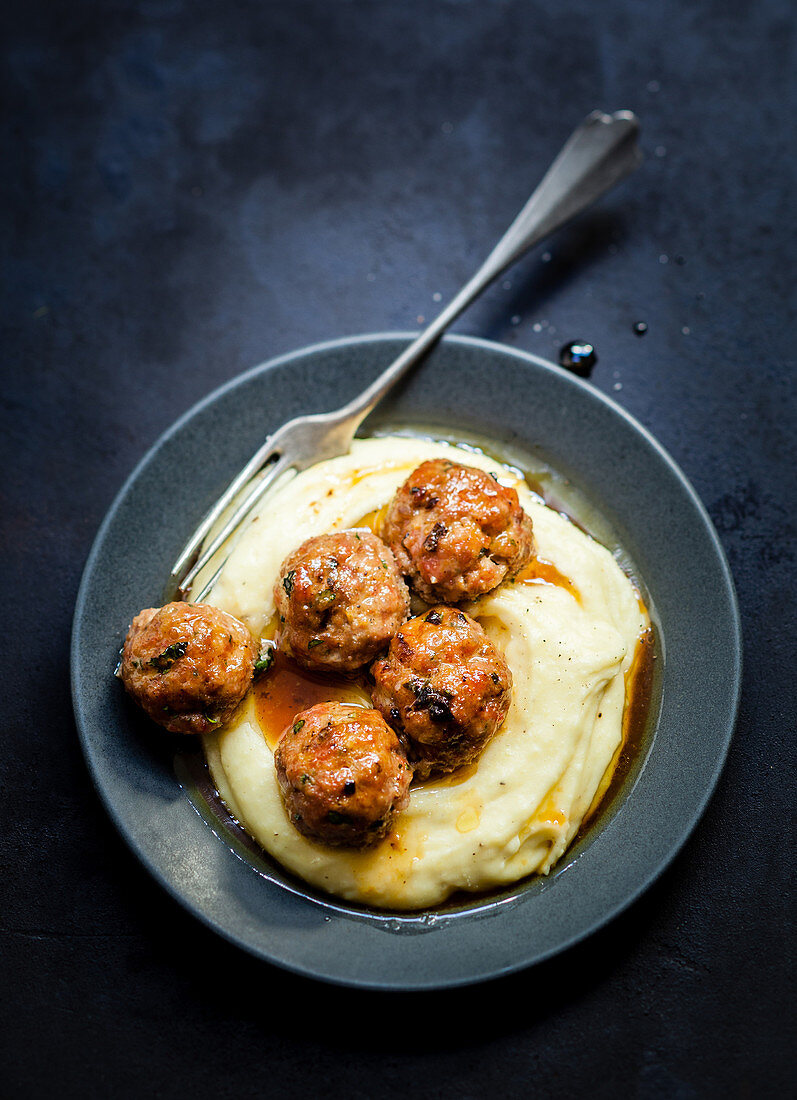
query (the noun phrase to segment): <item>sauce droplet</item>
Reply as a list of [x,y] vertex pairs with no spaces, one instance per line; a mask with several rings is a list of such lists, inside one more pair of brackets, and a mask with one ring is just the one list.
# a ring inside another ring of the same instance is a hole
[[559,354],[559,361],[561,365],[582,377],[588,377],[598,360],[594,347],[590,343],[583,341],[572,341],[562,347]]
[[643,321],[638,321],[632,326],[632,330],[636,336],[643,336],[647,332],[648,328],[647,323]]
[[466,807],[459,815],[456,821],[456,826],[457,830],[461,835],[472,831],[477,828],[480,822],[480,815],[478,811],[475,807]]

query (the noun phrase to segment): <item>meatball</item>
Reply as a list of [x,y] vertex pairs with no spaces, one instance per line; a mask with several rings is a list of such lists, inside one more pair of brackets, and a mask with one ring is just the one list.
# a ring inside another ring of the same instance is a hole
[[297,714],[279,742],[275,756],[277,778],[289,817],[299,831],[311,839],[333,846],[365,847],[384,837],[389,829],[393,815],[408,804],[412,769],[399,739],[376,710],[334,702],[316,705]]
[[440,605],[404,624],[391,642],[387,656],[375,662],[372,669],[375,685],[372,695],[374,705],[405,740],[419,780],[448,772],[475,761],[503,722],[510,706],[512,677],[506,661],[479,624],[462,611]]
[[354,671],[368,664],[382,650],[409,613],[409,592],[391,552],[383,542],[369,531],[349,530],[309,538],[283,562],[274,592],[280,623],[276,640],[278,647],[308,669],[324,671]]
[[230,718],[251,684],[258,648],[247,627],[232,616],[210,605],[173,602],[159,608],[145,609],[134,618],[124,643],[119,675],[127,691],[152,719],[171,732],[201,734],[218,727]]
[[453,603],[474,598],[494,588],[506,578],[517,573],[532,555],[534,547],[531,521],[520,505],[516,490],[502,486],[487,472],[440,458],[424,462],[409,477],[390,503],[381,532],[410,584],[425,601]]

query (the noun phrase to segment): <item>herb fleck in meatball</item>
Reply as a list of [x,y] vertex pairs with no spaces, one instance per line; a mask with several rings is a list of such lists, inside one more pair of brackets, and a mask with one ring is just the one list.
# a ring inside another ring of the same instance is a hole
[[376,661],[371,669],[376,683],[371,696],[376,707],[404,739],[418,778],[447,773],[475,761],[503,722],[510,706],[512,677],[506,661],[478,623],[463,612],[447,606],[439,606],[403,625],[390,644],[387,657]]
[[516,574],[533,554],[534,544],[531,521],[522,508],[514,489],[501,486],[489,473],[440,458],[424,462],[410,476],[392,499],[380,533],[393,551],[400,569],[420,596],[428,602],[454,603],[474,598],[494,588],[506,578]]
[[388,833],[393,815],[408,804],[412,770],[399,739],[377,711],[330,701],[299,712],[278,743],[275,760],[278,781],[289,817],[299,831],[311,839],[333,846],[365,847],[384,837]]
[[307,668],[324,671],[353,671],[369,663],[388,643],[393,634],[409,614],[409,592],[390,550],[379,538],[364,529],[315,536],[306,541],[283,562],[275,588],[275,600],[280,619],[277,641],[278,647]]
[[159,608],[145,609],[134,618],[124,644],[119,675],[127,691],[155,722],[175,733],[202,734],[220,726],[230,718],[251,684],[258,648],[246,626],[230,615],[210,605],[173,602]]

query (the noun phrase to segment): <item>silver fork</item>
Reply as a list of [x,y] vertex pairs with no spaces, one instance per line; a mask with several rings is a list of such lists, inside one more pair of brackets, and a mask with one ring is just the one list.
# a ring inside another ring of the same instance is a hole
[[[636,142],[640,126],[633,112],[622,110],[609,115],[595,110],[573,132],[524,207],[477,272],[423,332],[360,395],[336,411],[299,417],[287,422],[265,441],[205,516],[181,552],[170,574],[167,597],[181,599],[188,595],[195,579],[229,540],[277,478],[290,469],[300,471],[317,462],[347,453],[358,427],[390,389],[424,356],[447,328],[492,281],[534,245],[575,216],[636,168],[642,159]],[[207,596],[226,563],[227,556],[192,600],[198,603]],[[240,501],[207,546],[202,545],[228,508],[241,496]]]

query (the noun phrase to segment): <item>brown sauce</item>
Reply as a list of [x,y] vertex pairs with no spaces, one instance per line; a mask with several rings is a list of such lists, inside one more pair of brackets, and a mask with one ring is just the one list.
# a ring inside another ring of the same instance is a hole
[[361,517],[359,521],[353,524],[353,529],[364,528],[369,530],[378,537],[381,537],[380,532],[389,507],[389,502],[378,509],[370,512]]
[[572,581],[558,570],[554,563],[541,558],[535,557],[515,576],[513,583],[553,585],[567,590],[577,601],[581,602],[580,593]]
[[293,721],[296,714],[317,704],[332,701],[351,703],[366,703],[366,695],[358,680],[340,675],[315,673],[305,670],[294,661],[275,649],[272,664],[266,673],[257,680],[254,686],[254,701],[256,717],[269,747],[274,750],[283,733]]
[[655,638],[653,627],[649,628],[638,637],[633,660],[625,678],[626,700],[622,723],[622,739],[592,804],[583,819],[575,840],[579,839],[590,825],[601,806],[609,804],[628,776],[632,764],[640,754],[644,738],[653,689],[655,658]]

